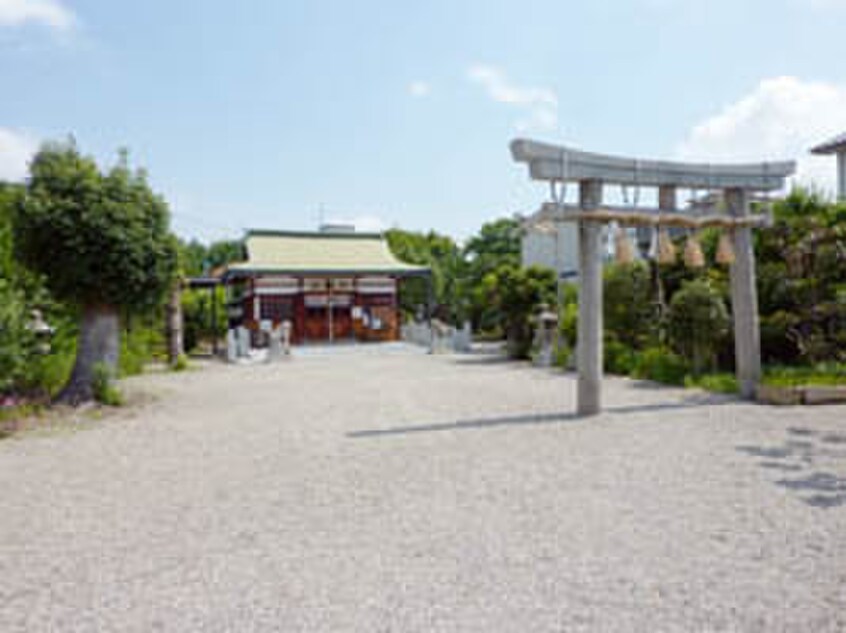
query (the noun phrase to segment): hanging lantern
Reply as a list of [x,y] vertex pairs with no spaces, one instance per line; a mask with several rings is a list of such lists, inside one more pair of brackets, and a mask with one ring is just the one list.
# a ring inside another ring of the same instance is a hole
[[662,264],[671,264],[675,263],[677,256],[676,248],[672,241],[666,228],[660,228],[658,231],[658,262]]
[[697,269],[704,267],[705,264],[704,257],[698,235],[693,233],[688,236],[684,252],[684,259],[685,265],[689,268]]
[[634,254],[632,245],[626,230],[622,227],[618,226],[615,235],[615,256],[617,264],[631,264],[634,260]]
[[735,259],[735,255],[730,234],[726,233],[722,233],[719,240],[715,260],[716,258],[717,263],[723,265],[730,265],[734,263]]

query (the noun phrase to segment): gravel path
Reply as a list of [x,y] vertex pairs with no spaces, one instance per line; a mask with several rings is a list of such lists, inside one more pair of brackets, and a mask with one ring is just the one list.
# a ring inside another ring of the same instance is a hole
[[607,413],[586,421],[572,417],[575,382],[569,377],[478,356],[433,357],[394,349],[389,353],[310,354],[276,366],[224,367],[135,379],[129,387],[155,394],[154,402],[118,413],[85,429],[0,440],[0,631],[402,631],[686,631],[846,631],[846,408],[770,408],[616,379],[606,381]]

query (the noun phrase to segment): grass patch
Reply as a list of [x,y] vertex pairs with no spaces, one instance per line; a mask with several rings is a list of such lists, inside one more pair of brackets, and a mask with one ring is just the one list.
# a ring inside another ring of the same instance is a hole
[[121,406],[124,401],[121,393],[113,382],[111,369],[104,363],[97,363],[94,367],[94,374],[92,386],[95,400],[100,403],[109,406]]
[[685,387],[690,388],[699,388],[711,392],[727,394],[734,394],[739,393],[739,386],[736,378],[734,374],[724,373],[717,373],[698,376],[687,375],[685,379]]
[[189,369],[189,364],[188,357],[183,353],[178,356],[175,361],[171,367],[172,371],[177,372],[181,372]]
[[825,363],[810,367],[797,367],[779,366],[766,368],[762,382],[766,385],[780,387],[813,386],[831,386],[846,385],[846,364],[840,363]]

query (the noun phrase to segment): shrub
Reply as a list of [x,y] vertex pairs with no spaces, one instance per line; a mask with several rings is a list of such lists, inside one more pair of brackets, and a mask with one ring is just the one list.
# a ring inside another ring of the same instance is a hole
[[119,375],[123,377],[142,374],[146,364],[160,355],[164,345],[164,339],[160,328],[145,323],[147,316],[143,319],[133,319],[121,338],[121,347],[119,363]]
[[613,337],[607,337],[604,346],[604,367],[606,372],[621,375],[628,375],[634,368],[636,357],[636,352],[625,344]]
[[669,335],[672,348],[677,352],[693,360],[693,372],[700,375],[706,368],[715,369],[718,350],[726,340],[729,329],[729,316],[723,297],[705,280],[695,280],[685,283],[672,299],[669,311]]
[[571,283],[566,283],[561,285],[560,289],[559,324],[559,337],[566,341],[569,347],[575,347],[577,337],[578,323],[578,286]]
[[569,368],[572,354],[574,350],[569,346],[565,340],[559,339],[558,345],[555,354],[555,365],[565,370]]
[[503,265],[484,277],[482,288],[488,297],[491,310],[504,325],[508,354],[511,358],[520,359],[528,358],[531,350],[533,329],[532,322],[538,306],[544,303],[552,303],[555,297],[556,279],[554,271],[542,267],[534,266],[526,268]]
[[4,279],[0,279],[0,393],[12,390],[23,377],[26,372],[28,360],[33,354],[35,340],[27,326],[29,317],[24,295]]
[[846,385],[846,364],[830,362],[822,363],[809,367],[796,367],[776,366],[766,368],[763,384],[778,386],[823,385],[827,386]]
[[631,264],[617,264],[607,267],[604,279],[604,299],[603,310],[605,330],[630,349],[644,346],[651,337],[655,329],[656,317],[651,280],[648,267],[642,261]]
[[175,362],[172,367],[172,371],[179,372],[184,371],[188,369],[189,365],[187,356],[183,353],[178,355]]
[[633,376],[642,379],[647,379],[667,384],[678,385],[683,385],[689,368],[687,362],[681,357],[666,347],[651,347],[637,354],[634,363]]
[[121,393],[113,383],[111,368],[105,363],[99,362],[94,365],[93,370],[93,374],[92,387],[94,398],[99,403],[109,406],[119,406],[123,404],[123,398]]
[[691,376],[687,376],[685,380],[685,386],[691,388],[700,388],[709,391],[719,393],[734,394],[739,392],[739,386],[736,378],[733,374],[725,373],[718,373],[716,374],[707,374],[697,377]]
[[[187,289],[182,295],[182,304],[184,328],[184,345],[186,350],[190,352],[196,349],[202,341],[209,339],[214,336],[221,337],[226,335],[226,303],[224,294],[216,289],[210,293],[208,289]],[[214,326],[213,314],[216,314],[217,330]]]

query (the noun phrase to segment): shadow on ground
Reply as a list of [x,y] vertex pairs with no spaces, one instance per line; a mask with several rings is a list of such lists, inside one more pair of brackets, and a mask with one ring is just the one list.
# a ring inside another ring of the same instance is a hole
[[[357,439],[397,435],[408,435],[418,433],[480,429],[485,429],[506,426],[514,426],[569,423],[585,419],[574,412],[558,412],[552,413],[533,414],[460,420],[450,422],[352,431],[346,435],[350,438]],[[679,401],[608,407],[604,410],[603,414],[618,415],[684,409],[729,403],[729,399],[697,395]]]
[[782,472],[784,478],[776,480],[775,484],[797,493],[802,501],[813,507],[825,509],[846,506],[846,477],[820,469],[819,462],[821,458],[846,460],[846,434],[828,433],[819,433],[811,429],[799,427],[788,428],[788,436],[782,444],[774,446],[756,446],[744,445],[735,447],[738,451],[759,459],[758,465],[763,468]]

